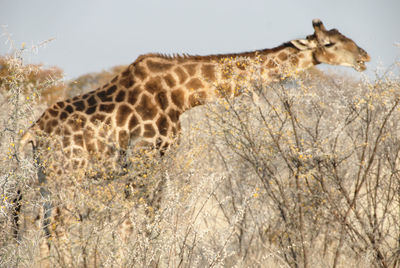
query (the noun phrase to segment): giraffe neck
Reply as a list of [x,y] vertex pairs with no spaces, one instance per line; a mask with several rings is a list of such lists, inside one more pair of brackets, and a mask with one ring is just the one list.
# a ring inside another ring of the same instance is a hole
[[312,52],[308,51],[300,51],[288,42],[275,48],[235,54],[225,54],[205,56],[181,56],[171,57],[154,54],[149,54],[139,57],[133,70],[141,75],[138,82],[144,84],[144,89],[156,96],[156,101],[159,92],[165,92],[170,101],[169,106],[177,107],[180,113],[193,107],[207,103],[221,97],[231,97],[240,95],[244,88],[250,88],[253,81],[262,77],[262,82],[267,84],[287,76],[292,73],[306,69],[319,63],[313,59]]

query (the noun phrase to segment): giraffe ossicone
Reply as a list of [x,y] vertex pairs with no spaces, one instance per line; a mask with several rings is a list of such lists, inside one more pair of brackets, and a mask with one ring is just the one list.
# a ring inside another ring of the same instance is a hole
[[180,128],[179,118],[182,113],[191,108],[214,100],[222,96],[238,96],[241,92],[241,83],[251,82],[254,71],[254,62],[262,75],[264,84],[280,79],[288,73],[300,71],[321,63],[349,66],[361,72],[366,69],[365,63],[370,60],[369,55],[353,41],[335,29],[327,30],[319,19],[313,19],[314,33],[304,39],[292,40],[274,48],[241,53],[204,56],[168,56],[157,54],[147,54],[141,56],[107,84],[91,92],[56,103],[46,110],[22,137],[20,147],[23,148],[26,143],[31,142],[40,149],[49,145],[39,141],[41,137],[49,137],[58,141],[58,150],[62,150],[64,156],[67,161],[53,165],[54,172],[60,175],[66,170],[85,168],[88,164],[88,157],[96,155],[99,159],[113,156],[118,149],[125,149],[129,145],[151,145],[161,149],[166,148],[172,143]]

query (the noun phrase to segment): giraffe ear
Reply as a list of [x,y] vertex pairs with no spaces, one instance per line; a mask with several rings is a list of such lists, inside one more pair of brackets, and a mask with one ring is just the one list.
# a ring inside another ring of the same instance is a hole
[[311,41],[313,40],[301,39],[297,39],[299,40],[294,40],[290,41],[292,45],[293,45],[300,50],[309,50],[315,48],[316,46],[315,42]]
[[320,45],[325,45],[330,43],[329,38],[326,33],[327,31],[322,22],[320,19],[314,19],[312,22],[313,27],[315,31],[315,35],[317,40]]

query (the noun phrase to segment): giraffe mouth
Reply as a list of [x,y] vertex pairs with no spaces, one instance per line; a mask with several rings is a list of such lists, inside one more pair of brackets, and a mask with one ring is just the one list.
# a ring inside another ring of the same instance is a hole
[[360,72],[366,70],[366,68],[365,61],[361,60],[358,60],[356,63],[355,67],[354,65],[355,70],[359,71]]

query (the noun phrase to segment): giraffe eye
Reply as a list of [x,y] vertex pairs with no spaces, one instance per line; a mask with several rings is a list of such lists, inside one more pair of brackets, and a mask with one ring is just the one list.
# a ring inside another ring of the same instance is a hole
[[334,43],[328,43],[330,44],[326,44],[325,47],[331,47],[336,44]]

